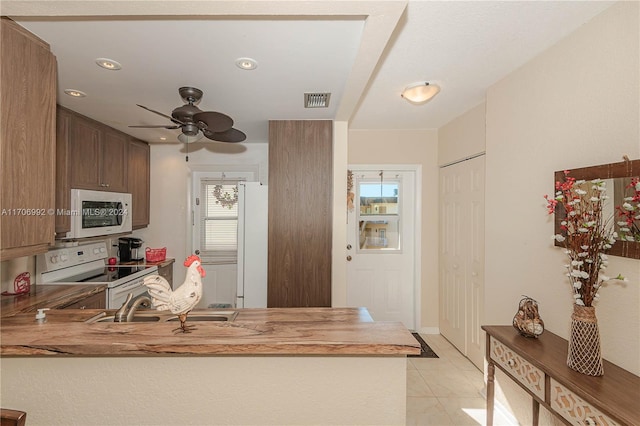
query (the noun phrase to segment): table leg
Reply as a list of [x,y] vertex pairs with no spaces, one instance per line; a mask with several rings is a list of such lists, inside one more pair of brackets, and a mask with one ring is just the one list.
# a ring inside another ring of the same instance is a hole
[[486,422],[486,426],[493,426],[494,404],[494,386],[495,366],[492,362],[488,362],[487,385],[487,393]]
[[540,405],[538,401],[534,399],[532,399],[533,404],[532,405],[532,426],[538,426],[539,422],[539,413]]

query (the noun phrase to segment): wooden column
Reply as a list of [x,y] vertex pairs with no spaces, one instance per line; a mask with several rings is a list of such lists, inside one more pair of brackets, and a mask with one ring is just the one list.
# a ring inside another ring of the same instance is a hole
[[331,261],[333,178],[332,121],[270,121],[269,132],[269,210],[268,307],[319,307],[331,305]]

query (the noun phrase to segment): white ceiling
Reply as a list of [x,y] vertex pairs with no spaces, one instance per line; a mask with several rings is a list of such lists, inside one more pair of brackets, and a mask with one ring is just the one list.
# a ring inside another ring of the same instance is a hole
[[[205,91],[199,108],[227,113],[235,120],[234,127],[247,133],[247,142],[267,142],[269,119],[336,119],[350,122],[351,129],[415,129],[438,128],[483,101],[486,89],[614,3],[592,1],[468,2],[446,1],[271,1],[267,0],[215,1],[114,2],[97,0],[78,2],[3,0],[2,15],[10,16],[49,43],[58,60],[59,104],[149,142],[174,141],[179,130],[127,128],[137,124],[171,124],[166,120],[135,105],[140,104],[167,114],[182,104],[177,88],[191,85]],[[399,97],[405,85],[418,81],[431,81],[443,89],[432,101],[416,107]],[[331,91],[330,107],[326,109],[303,109],[303,93]],[[124,65],[121,71],[106,71],[93,62],[100,57],[112,58]],[[258,69],[245,72],[234,65],[238,57],[251,57],[258,61]],[[87,98],[77,99],[62,94],[67,87],[87,92]]]

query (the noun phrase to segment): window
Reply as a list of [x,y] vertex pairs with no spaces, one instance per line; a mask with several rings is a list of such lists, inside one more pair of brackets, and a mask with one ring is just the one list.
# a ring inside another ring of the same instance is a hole
[[200,210],[200,256],[203,262],[209,264],[230,264],[237,263],[237,235],[238,213],[238,190],[237,186],[238,180],[201,179],[200,196],[198,202]]
[[399,203],[400,181],[396,178],[388,179],[384,181],[361,177],[358,181],[357,187],[359,203],[358,219],[359,227],[359,251],[385,252],[394,251],[400,251],[400,220]]

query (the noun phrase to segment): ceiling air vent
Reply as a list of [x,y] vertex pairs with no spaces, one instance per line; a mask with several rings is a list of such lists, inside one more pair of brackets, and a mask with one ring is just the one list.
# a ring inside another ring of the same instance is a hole
[[327,108],[329,104],[331,93],[304,93],[304,104],[305,108]]

